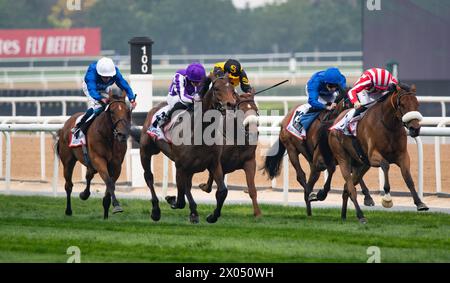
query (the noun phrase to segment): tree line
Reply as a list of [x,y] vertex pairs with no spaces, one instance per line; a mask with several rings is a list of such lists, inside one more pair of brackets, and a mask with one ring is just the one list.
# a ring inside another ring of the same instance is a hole
[[148,36],[155,41],[153,48],[155,54],[212,54],[255,53],[321,51],[346,51],[361,50],[361,10],[362,0],[287,0],[253,9],[236,9],[230,0],[81,0],[81,10],[67,10],[67,0],[0,0],[0,29],[25,28],[61,28],[100,27],[102,31],[102,50],[114,50],[120,54],[128,54],[129,49],[127,40],[135,36]]

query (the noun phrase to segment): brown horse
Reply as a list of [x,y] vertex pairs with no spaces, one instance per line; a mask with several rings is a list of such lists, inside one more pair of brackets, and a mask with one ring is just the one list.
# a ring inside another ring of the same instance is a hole
[[[298,183],[304,188],[304,198],[308,216],[312,216],[311,205],[311,201],[322,201],[326,199],[327,195],[331,188],[332,177],[335,171],[336,165],[330,161],[327,165],[318,146],[321,140],[327,139],[327,133],[323,131],[319,131],[323,124],[332,123],[339,113],[350,106],[345,99],[346,91],[341,91],[335,101],[337,105],[333,111],[323,110],[308,129],[306,140],[301,141],[289,132],[286,128],[292,116],[299,105],[290,110],[281,123],[281,128],[278,141],[271,147],[270,152],[275,154],[266,157],[264,166],[264,170],[268,175],[271,180],[280,174],[281,164],[282,159],[286,150],[290,161],[296,172],[296,176]],[[325,170],[329,172],[323,188],[316,194],[312,192],[315,184],[320,176],[320,173]],[[308,180],[306,180],[306,176],[301,166],[299,158],[301,153],[309,163],[310,171]],[[367,186],[361,181],[362,190],[365,196],[365,204],[373,207],[374,203],[369,193]]]
[[[361,223],[367,223],[357,201],[355,185],[359,183],[370,167],[381,167],[385,174],[385,179],[387,180],[387,174],[390,164],[395,163],[400,167],[403,178],[411,193],[418,211],[428,210],[427,206],[421,201],[416,192],[410,171],[410,159],[407,149],[407,137],[404,127],[408,129],[411,137],[419,136],[421,115],[418,111],[419,104],[415,95],[416,87],[397,86],[395,90],[386,95],[368,110],[358,125],[356,138],[363,153],[363,158],[356,152],[354,137],[345,135],[340,131],[332,130],[329,135],[328,142],[321,143],[320,148],[324,155],[328,157],[327,163],[334,157],[338,163],[343,177],[346,181],[343,194],[342,219],[346,219],[347,204],[349,196],[355,206],[357,217]],[[389,193],[390,187],[387,181],[385,187],[385,192]],[[339,115],[336,121],[344,116],[347,111]]]
[[[237,100],[236,109],[243,112],[245,116],[243,123],[245,134],[245,145],[236,144],[230,145],[228,144],[224,145],[221,160],[222,168],[224,175],[235,171],[241,169],[245,172],[249,195],[252,201],[254,216],[257,217],[261,216],[261,212],[257,200],[257,193],[255,185],[256,161],[255,154],[257,145],[250,141],[256,141],[257,137],[250,136],[258,132],[248,127],[255,126],[257,121],[258,109],[254,99],[254,94],[248,93],[240,95],[236,95]],[[200,188],[206,192],[210,193],[212,189],[213,175],[209,174],[208,182],[205,184],[200,184]],[[237,125],[237,120],[233,118],[232,122],[234,125],[235,133],[234,137],[237,137],[237,131],[242,130],[242,126]]]
[[[196,224],[199,220],[197,206],[191,194],[192,178],[195,173],[204,171],[206,168],[211,173],[218,187],[216,194],[217,206],[213,213],[206,218],[209,223],[215,223],[220,216],[222,207],[228,192],[223,179],[224,175],[220,161],[223,145],[217,144],[207,145],[202,137],[199,145],[195,143],[195,129],[200,123],[200,130],[204,130],[213,123],[199,120],[194,121],[195,115],[191,111],[187,113],[190,129],[193,134],[188,137],[190,143],[186,144],[184,143],[177,145],[160,140],[156,141],[147,134],[146,131],[150,125],[153,115],[166,103],[161,103],[149,111],[143,126],[140,136],[134,138],[140,141],[140,151],[141,161],[144,171],[144,177],[152,195],[152,209],[151,218],[155,221],[160,220],[160,214],[159,201],[154,188],[154,180],[151,168],[151,160],[152,156],[162,151],[167,156],[174,162],[176,167],[177,197],[170,198],[173,209],[181,209],[185,207],[185,194],[189,202],[190,212],[190,221]],[[200,112],[202,120],[207,111],[212,110],[220,110],[223,115],[227,108],[234,108],[236,100],[233,94],[234,90],[229,81],[228,75],[216,78],[211,74],[204,83],[200,94],[202,101]]]
[[119,97],[113,96],[112,91],[109,94],[109,103],[103,112],[93,121],[86,134],[87,152],[88,160],[85,157],[81,147],[72,148],[68,146],[72,134],[70,129],[74,126],[76,119],[84,113],[77,113],[72,116],[65,122],[64,126],[58,133],[59,139],[57,145],[57,151],[64,168],[65,187],[67,198],[66,215],[72,215],[71,202],[71,194],[73,185],[72,180],[73,169],[77,161],[87,167],[86,180],[86,189],[80,195],[81,200],[87,200],[90,195],[90,184],[93,177],[98,172],[106,185],[106,190],[104,198],[103,196],[104,219],[108,219],[108,212],[112,201],[114,214],[123,211],[115,195],[115,184],[121,172],[121,167],[127,148],[127,139],[129,134],[131,117],[131,112],[125,101],[126,92],[122,92],[122,96]]

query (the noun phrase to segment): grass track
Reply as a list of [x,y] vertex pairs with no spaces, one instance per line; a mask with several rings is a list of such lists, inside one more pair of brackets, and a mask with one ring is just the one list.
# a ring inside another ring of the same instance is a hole
[[81,262],[267,262],[366,262],[368,258],[367,251],[368,246],[378,246],[381,250],[381,262],[450,262],[450,216],[446,214],[430,213],[365,211],[369,223],[365,225],[358,224],[353,210],[348,211],[348,221],[341,222],[340,211],[336,209],[313,209],[313,218],[306,217],[304,208],[261,205],[263,218],[254,220],[251,206],[225,204],[222,216],[216,224],[208,224],[204,218],[213,211],[213,206],[199,204],[200,224],[194,226],[188,222],[188,210],[171,210],[167,204],[161,202],[162,218],[157,224],[149,218],[150,201],[123,199],[121,203],[125,212],[119,215],[113,215],[106,222],[102,218],[101,199],[90,199],[86,203],[73,196],[72,206],[74,215],[70,217],[64,216],[65,198],[0,196],[0,262],[66,262],[69,257],[66,253],[68,247],[77,246],[81,249]]

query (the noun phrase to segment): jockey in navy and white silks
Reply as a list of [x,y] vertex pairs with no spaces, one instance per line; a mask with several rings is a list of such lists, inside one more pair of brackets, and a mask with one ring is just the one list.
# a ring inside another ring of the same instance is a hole
[[[337,68],[329,68],[329,69],[315,73],[307,83],[306,86],[306,94],[308,97],[308,103],[304,104],[299,107],[299,114],[296,118],[296,122],[299,122],[301,116],[311,111],[318,112],[325,109],[330,110],[334,109],[337,106],[334,102],[339,93],[339,89],[346,89],[346,79]],[[306,136],[306,130],[303,126],[301,130],[302,137]]]
[[113,62],[110,58],[103,57],[98,61],[90,64],[86,73],[82,87],[84,93],[88,99],[88,104],[89,108],[84,115],[81,120],[71,132],[77,132],[85,124],[90,121],[98,115],[104,110],[104,106],[108,103],[109,92],[113,84],[116,84],[121,90],[125,91],[133,109],[137,106],[135,101],[136,97],[129,85]]
[[206,71],[202,64],[198,63],[192,63],[185,69],[177,70],[174,76],[168,92],[167,101],[169,108],[167,112],[157,117],[153,125],[154,127],[161,126],[170,119],[172,115],[176,110],[186,109],[195,102],[193,101],[201,98],[198,97],[202,81],[206,78]]

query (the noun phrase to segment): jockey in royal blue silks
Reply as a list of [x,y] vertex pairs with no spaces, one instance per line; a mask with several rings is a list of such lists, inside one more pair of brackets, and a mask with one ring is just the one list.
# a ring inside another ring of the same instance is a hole
[[294,126],[301,134],[302,139],[306,137],[306,133],[313,121],[314,121],[323,109],[332,110],[337,106],[334,102],[338,94],[340,89],[346,89],[346,79],[337,68],[329,68],[329,69],[315,73],[307,83],[306,88],[306,94],[308,97],[308,103],[300,106],[295,114],[294,122]]
[[130,102],[132,111],[136,106],[136,96],[129,85],[113,62],[110,58],[103,57],[98,61],[90,64],[86,73],[82,87],[85,95],[87,96],[89,108],[80,121],[72,130],[77,138],[81,130],[84,134],[89,125],[93,120],[97,116],[103,111],[108,102],[109,92],[113,84],[115,84],[123,91],[125,91]]

